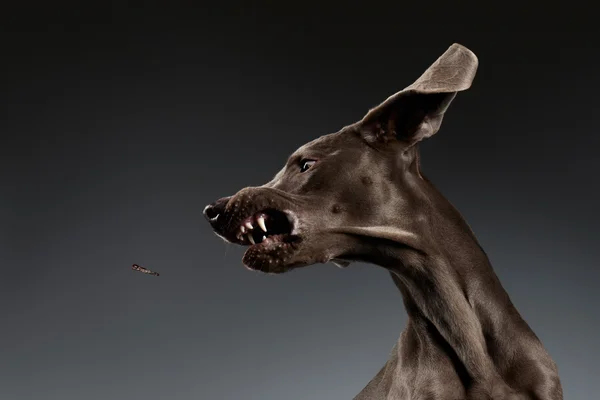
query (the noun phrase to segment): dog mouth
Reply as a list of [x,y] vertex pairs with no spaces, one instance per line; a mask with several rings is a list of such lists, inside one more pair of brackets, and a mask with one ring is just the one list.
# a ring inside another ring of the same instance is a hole
[[297,219],[293,213],[272,208],[267,208],[259,211],[235,223],[235,227],[229,231],[228,240],[233,243],[248,247],[242,259],[243,263],[248,269],[271,273],[283,272],[289,269],[289,261],[301,240],[297,232]]
[[254,214],[242,220],[234,233],[235,239],[234,243],[244,246],[262,246],[266,247],[274,243],[290,243],[297,237],[292,234],[294,227],[294,218],[291,213],[280,211],[276,209],[265,209]]

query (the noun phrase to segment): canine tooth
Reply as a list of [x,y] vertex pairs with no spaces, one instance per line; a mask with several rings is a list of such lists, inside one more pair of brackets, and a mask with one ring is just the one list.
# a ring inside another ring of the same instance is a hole
[[240,225],[240,230],[242,234],[246,233],[246,229],[244,225],[242,225],[241,227]]
[[263,215],[261,215],[257,218],[257,222],[260,228],[265,232],[267,232],[267,229],[265,224],[265,220]]
[[251,222],[250,221],[246,221],[248,222],[245,222],[246,229],[247,228],[250,230],[254,229],[253,228],[253,226]]
[[255,242],[253,238],[251,233],[248,233],[247,236],[248,239],[254,246]]
[[266,240],[266,236],[264,235],[263,234],[262,241],[265,241]]

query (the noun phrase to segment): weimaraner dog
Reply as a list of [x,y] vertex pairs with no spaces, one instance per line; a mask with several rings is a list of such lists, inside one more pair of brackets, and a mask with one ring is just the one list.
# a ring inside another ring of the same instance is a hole
[[454,43],[413,84],[389,97],[358,121],[336,132],[319,137],[296,150],[270,182],[258,187],[247,187],[232,196],[221,198],[203,210],[215,233],[226,241],[248,247],[242,260],[246,268],[272,274],[314,264],[332,262],[343,268],[355,261],[370,263],[387,269],[402,295],[409,319],[387,363],[354,399],[425,400],[563,400],[563,395],[556,364],[510,300],[472,231],[461,215],[420,171],[419,142],[435,134],[456,94],[469,88],[476,74],[478,59],[471,50]]

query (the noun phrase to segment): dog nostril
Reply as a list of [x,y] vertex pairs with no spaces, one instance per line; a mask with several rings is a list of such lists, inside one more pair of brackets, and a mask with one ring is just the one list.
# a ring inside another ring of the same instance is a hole
[[219,212],[213,204],[212,204],[205,206],[203,213],[208,220],[210,221],[214,220],[219,216]]

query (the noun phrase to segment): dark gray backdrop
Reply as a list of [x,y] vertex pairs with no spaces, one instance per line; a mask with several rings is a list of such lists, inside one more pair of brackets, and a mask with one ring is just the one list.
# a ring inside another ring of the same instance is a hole
[[[463,43],[479,56],[480,68],[472,89],[458,95],[439,133],[422,146],[424,171],[462,212],[478,236],[511,298],[558,363],[567,400],[591,400],[597,397],[600,319],[598,205],[600,75],[595,14],[583,8],[548,9],[548,4],[452,9],[452,2],[321,4],[286,10],[282,4],[212,6],[113,8],[35,5],[1,7],[0,180],[0,398],[4,400],[155,399],[351,399],[383,365],[406,320],[401,299],[385,270],[359,264],[342,271],[331,265],[320,265],[281,276],[265,276],[245,270],[240,263],[242,249],[225,244],[212,233],[200,214],[205,203],[270,179],[298,145],[359,119],[371,107],[412,82],[453,42]],[[133,262],[162,273],[158,279],[130,271]]]

